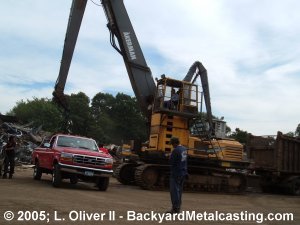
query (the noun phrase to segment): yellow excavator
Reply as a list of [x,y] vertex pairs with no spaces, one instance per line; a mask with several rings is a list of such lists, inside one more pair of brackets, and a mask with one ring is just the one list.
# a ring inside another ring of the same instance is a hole
[[[148,119],[149,125],[149,139],[147,143],[134,142],[130,147],[133,154],[129,154],[126,161],[118,166],[115,171],[116,178],[123,184],[136,184],[144,189],[159,190],[167,188],[169,183],[169,166],[168,161],[172,148],[169,142],[172,136],[178,137],[180,141],[188,150],[188,166],[189,178],[185,184],[185,189],[195,191],[203,190],[208,191],[239,192],[246,189],[246,178],[243,172],[248,166],[248,161],[243,159],[243,146],[237,141],[225,138],[225,122],[221,120],[213,120],[212,116],[207,72],[203,65],[196,60],[182,80],[173,79],[163,74],[159,79],[154,80],[150,69],[147,64],[137,38],[122,0],[102,0],[101,2],[108,22],[107,26],[110,32],[110,40],[111,44],[123,58],[133,90],[142,111]],[[65,101],[64,88],[85,9],[87,0],[73,0],[70,12],[60,70],[53,95],[55,100],[67,109],[67,102]],[[203,98],[206,106],[207,116],[205,121],[199,119]],[[201,87],[196,83],[200,79]],[[176,98],[172,97],[176,93]]]

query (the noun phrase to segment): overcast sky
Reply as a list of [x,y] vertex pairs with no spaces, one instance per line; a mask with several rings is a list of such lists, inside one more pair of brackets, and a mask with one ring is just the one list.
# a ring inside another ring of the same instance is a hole
[[[125,4],[146,59],[154,77],[165,74],[176,79],[182,79],[194,61],[201,61],[208,71],[213,114],[219,117],[224,116],[227,123],[232,129],[239,128],[257,135],[274,134],[278,131],[287,132],[295,130],[300,120],[300,10],[300,1],[296,0],[139,0],[124,0]],[[71,0],[25,0],[21,1],[1,1],[0,13],[0,113],[5,114],[20,100],[45,97],[51,98],[54,85],[57,78],[71,3]],[[102,8],[88,1],[86,10],[73,59],[65,92],[69,94],[81,91],[85,93],[91,98],[99,91],[114,94],[121,92],[134,95],[121,56],[109,45],[109,33],[106,27],[106,19]]]

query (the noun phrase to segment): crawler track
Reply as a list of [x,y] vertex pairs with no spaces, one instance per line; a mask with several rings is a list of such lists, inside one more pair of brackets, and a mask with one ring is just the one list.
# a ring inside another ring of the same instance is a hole
[[119,182],[125,185],[135,184],[135,179],[134,175],[136,164],[128,163],[122,163],[124,164],[120,164],[117,168],[116,166],[115,172],[115,176]]
[[[247,182],[246,178],[244,174],[225,171],[218,168],[212,168],[196,167],[190,167],[189,170],[189,174],[188,178],[185,182],[184,187],[185,191],[199,192],[197,191],[215,192],[240,193],[246,190],[247,186]],[[143,189],[150,190],[169,190],[169,165],[147,164],[143,164],[139,165],[133,164],[122,164],[116,169],[117,178],[121,183],[126,184],[135,184],[139,186]],[[128,179],[126,182],[126,176]],[[123,176],[119,175],[123,174]]]

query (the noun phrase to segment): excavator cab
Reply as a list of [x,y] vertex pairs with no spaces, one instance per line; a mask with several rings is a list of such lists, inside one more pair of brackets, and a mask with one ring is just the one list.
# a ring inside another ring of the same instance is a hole
[[200,99],[201,94],[198,90],[198,85],[185,81],[168,78],[166,76],[162,75],[161,79],[157,80],[157,86],[151,119],[150,135],[149,140],[149,144],[145,151],[147,160],[152,159],[164,159],[166,155],[170,153],[172,149],[170,142],[170,138],[174,136],[178,137],[183,145],[187,147],[189,145],[190,127],[190,121],[198,116],[198,111],[201,98]]
[[157,80],[157,87],[154,105],[153,112],[156,113],[164,113],[181,116],[187,118],[193,118],[198,115],[199,101],[199,97],[200,93],[198,91],[198,85],[187,82],[168,78],[163,75],[161,79]]

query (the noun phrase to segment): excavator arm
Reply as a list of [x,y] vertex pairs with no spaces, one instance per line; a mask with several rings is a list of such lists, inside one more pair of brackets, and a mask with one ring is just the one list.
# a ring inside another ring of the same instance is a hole
[[[123,2],[123,0],[101,0],[103,8],[107,18],[108,22],[107,26],[110,32],[110,40],[112,45],[123,57],[124,62],[130,79],[131,84],[140,106],[143,113],[144,113],[149,119],[151,115],[153,102],[155,97],[156,87],[150,68],[148,67],[142,51]],[[116,39],[118,42],[118,46],[115,42]]]
[[77,40],[78,35],[82,20],[86,6],[87,0],[73,0],[70,11],[69,19],[65,38],[64,45],[59,73],[55,86],[53,94],[53,100],[66,110],[64,111],[69,111],[69,109],[65,94],[64,93],[65,86],[70,66],[72,60],[73,54]]
[[[122,0],[102,0],[102,5],[108,21],[107,26],[110,32],[110,41],[113,47],[122,55],[131,83],[133,89],[142,111],[149,119],[151,115],[152,106],[156,90],[156,86],[149,67],[148,67],[140,46],[131,23],[124,4]],[[60,69],[54,92],[53,91],[54,100],[60,104],[64,109],[68,110],[68,105],[64,94],[64,90],[71,62],[82,20],[86,6],[87,0],[73,0],[70,12],[69,20],[65,40]]]
[[211,134],[213,127],[213,123],[211,106],[210,95],[209,86],[208,82],[207,71],[201,62],[197,61],[193,63],[193,64],[190,68],[183,81],[194,83],[199,76],[200,76],[203,92],[204,98],[207,114],[207,118],[209,126],[210,132]]

